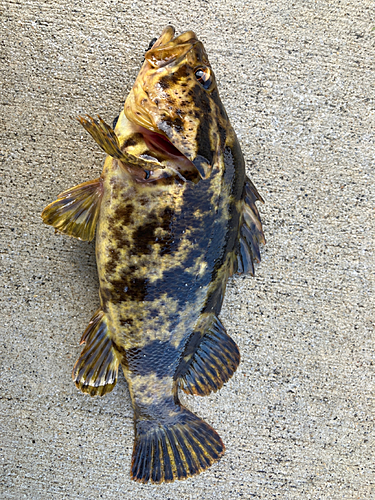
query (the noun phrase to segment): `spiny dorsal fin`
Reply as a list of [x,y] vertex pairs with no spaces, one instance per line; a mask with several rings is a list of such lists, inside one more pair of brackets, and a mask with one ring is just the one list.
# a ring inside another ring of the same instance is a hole
[[191,338],[186,348],[178,370],[179,385],[184,392],[202,396],[207,395],[220,389],[232,376],[238,367],[240,360],[240,354],[237,345],[226,332],[224,327],[219,319],[213,315],[211,324],[203,336],[199,332]]
[[99,178],[81,184],[65,191],[59,195],[57,200],[48,205],[42,212],[42,218],[45,224],[53,226],[58,231],[82,240],[86,240],[91,241],[94,237],[103,190],[102,187],[102,180]]
[[254,262],[260,262],[260,253],[259,246],[261,243],[265,244],[265,240],[262,227],[260,216],[255,204],[256,201],[264,202],[251,180],[246,176],[244,189],[245,193],[242,217],[243,221],[240,230],[240,234],[237,251],[237,273],[249,273],[254,276]]
[[112,391],[117,381],[118,369],[120,361],[120,356],[116,351],[109,335],[106,318],[104,312],[99,309],[90,321],[81,339],[81,344],[86,344],[82,352],[73,369],[72,378],[76,385],[82,392],[90,394],[92,396],[102,396],[108,392]]

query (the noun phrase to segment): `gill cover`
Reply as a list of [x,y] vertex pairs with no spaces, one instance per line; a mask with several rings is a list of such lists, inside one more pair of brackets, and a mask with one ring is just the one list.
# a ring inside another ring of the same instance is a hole
[[194,32],[188,31],[174,38],[175,29],[169,25],[145,56],[145,61],[124,106],[124,112],[129,120],[149,130],[166,136],[179,151],[194,163],[204,178],[221,153],[228,135],[232,135],[232,130],[218,93],[215,77],[202,44],[197,38]]

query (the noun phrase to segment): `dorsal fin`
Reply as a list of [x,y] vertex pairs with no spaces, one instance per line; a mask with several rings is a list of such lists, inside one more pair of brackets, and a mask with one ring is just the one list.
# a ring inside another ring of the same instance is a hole
[[255,204],[256,201],[265,202],[250,179],[246,177],[244,189],[244,201],[242,217],[242,225],[240,229],[240,233],[237,251],[237,273],[249,273],[254,276],[254,262],[261,262],[259,244],[265,244],[265,240],[260,216]]

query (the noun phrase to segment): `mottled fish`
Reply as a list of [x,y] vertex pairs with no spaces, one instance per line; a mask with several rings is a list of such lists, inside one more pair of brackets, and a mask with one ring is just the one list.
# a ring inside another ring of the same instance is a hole
[[262,199],[253,184],[246,176],[243,156],[238,141],[219,97],[215,77],[202,44],[191,30],[175,38],[174,28],[169,25],[147,51],[143,65],[113,131],[101,118],[80,117],[79,121],[107,154],[102,175],[64,192],[42,212],[43,221],[61,232],[83,240],[93,240],[96,229],[96,255],[100,286],[100,307],[93,316],[82,338],[83,350],[73,369],[73,380],[80,390],[93,396],[106,394],[115,387],[120,364],[127,380],[134,410],[135,437],[130,477],[137,481],[160,483],[193,476],[206,469],[224,454],[224,446],[216,430],[179,403],[178,388],[189,394],[206,395],[221,388],[235,372],[240,360],[238,348],[218,318],[228,278],[236,272],[254,274],[254,261],[260,261],[259,246],[264,240],[260,218],[254,202]]

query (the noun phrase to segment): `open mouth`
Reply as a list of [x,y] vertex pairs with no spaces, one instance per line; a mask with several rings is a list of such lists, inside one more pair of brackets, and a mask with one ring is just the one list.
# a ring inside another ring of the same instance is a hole
[[133,154],[147,161],[156,162],[161,168],[150,172],[149,181],[159,177],[171,176],[173,173],[183,181],[187,181],[198,182],[200,175],[192,161],[187,158],[165,135],[150,130],[128,119],[124,115],[123,120],[127,120],[127,125],[122,121],[128,131],[131,132],[131,136],[138,139],[135,142],[131,141],[128,146],[125,141],[125,149],[131,154]]
[[160,152],[172,157],[183,157],[187,159],[171,142],[171,141],[162,134],[150,131],[143,127],[142,128],[142,134],[144,137],[146,143],[150,149],[156,152]]

